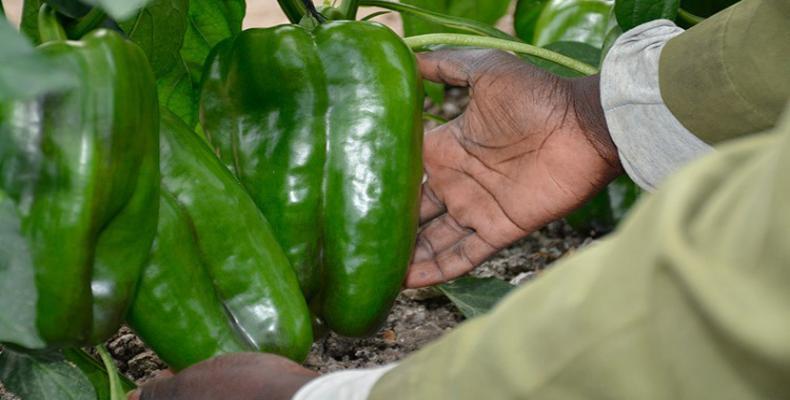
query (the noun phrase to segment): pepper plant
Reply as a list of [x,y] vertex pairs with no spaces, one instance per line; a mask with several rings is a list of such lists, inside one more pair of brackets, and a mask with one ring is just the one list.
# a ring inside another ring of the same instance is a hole
[[[687,27],[732,1],[676,0],[459,0],[345,0],[315,5],[309,0],[277,0],[292,25],[241,30],[245,0],[25,0],[19,31],[0,17],[0,343],[0,383],[23,398],[119,399],[134,385],[120,377],[101,343],[125,321],[176,370],[230,351],[267,351],[302,360],[315,336],[327,328],[352,337],[373,333],[386,316],[403,280],[415,238],[420,177],[422,87],[413,53],[442,46],[488,47],[513,52],[538,66],[567,77],[596,74],[602,55],[619,33],[654,18],[680,18]],[[633,184],[622,179],[570,219],[586,230],[595,223],[611,229],[637,196]],[[507,283],[467,278],[439,288],[470,317],[483,313],[511,288]],[[359,7],[380,7],[403,15],[405,39],[382,25],[356,20]],[[514,4],[515,37],[492,26]],[[97,345],[103,366],[80,347]]]

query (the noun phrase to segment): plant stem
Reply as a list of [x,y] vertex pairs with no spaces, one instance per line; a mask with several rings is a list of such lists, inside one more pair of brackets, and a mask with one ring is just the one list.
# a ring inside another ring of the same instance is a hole
[[318,12],[312,0],[302,0],[303,4],[307,11],[305,15],[309,15],[308,14],[320,24],[321,23],[326,22],[326,18],[324,18],[322,14]]
[[347,19],[351,20],[355,20],[360,1],[361,0],[343,0],[339,6],[339,10]]
[[689,12],[682,8],[678,8],[678,16],[683,20],[693,26],[703,21],[706,18],[700,17]]
[[57,18],[55,9],[44,3],[39,10],[38,19],[38,26],[40,38],[42,43],[52,41],[62,41],[68,39],[66,33]]
[[571,69],[586,75],[593,75],[599,72],[597,68],[561,54],[542,48],[524,43],[496,38],[461,34],[428,34],[416,36],[408,37],[404,39],[408,46],[417,52],[429,46],[436,45],[448,45],[465,46],[496,49],[535,56],[555,63]]
[[109,380],[110,398],[112,400],[125,400],[126,398],[125,392],[122,386],[119,378],[117,369],[112,359],[104,345],[99,345],[95,348],[99,354],[107,372]]
[[292,23],[298,24],[301,20],[304,15],[307,14],[307,9],[302,1],[303,0],[278,0],[280,7],[284,13]]
[[440,13],[424,9],[413,5],[386,0],[359,0],[359,6],[365,6],[378,7],[413,16],[429,22],[439,24],[445,27],[480,35],[500,38],[510,40],[520,41],[521,40],[491,26],[469,19],[458,17],[453,17]]
[[1,17],[5,17],[5,11],[2,2],[2,0],[0,0],[0,15]]
[[67,29],[68,37],[74,39],[78,39],[99,26],[103,23],[107,16],[99,7],[93,7],[89,13],[82,18],[75,24]]

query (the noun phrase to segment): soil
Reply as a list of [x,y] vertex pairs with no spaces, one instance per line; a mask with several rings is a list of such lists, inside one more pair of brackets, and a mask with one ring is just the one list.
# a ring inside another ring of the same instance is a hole
[[[324,373],[345,369],[370,367],[400,360],[462,323],[464,318],[451,302],[435,288],[405,290],[398,298],[385,324],[376,335],[366,338],[347,338],[332,334],[316,341],[305,363],[306,367]],[[518,285],[524,284],[539,276],[553,261],[589,243],[592,239],[579,235],[563,222],[555,222],[502,251],[476,269],[472,274],[481,277],[497,277]],[[140,385],[168,367],[128,328],[122,328],[117,335],[107,342],[108,349],[116,361],[120,370]]]

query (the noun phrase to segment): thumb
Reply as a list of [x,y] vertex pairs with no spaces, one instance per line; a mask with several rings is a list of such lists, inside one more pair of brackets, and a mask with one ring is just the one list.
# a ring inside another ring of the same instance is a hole
[[473,86],[478,77],[496,67],[514,62],[518,62],[518,58],[508,53],[496,50],[478,49],[445,49],[426,53],[417,54],[417,58],[420,72],[425,79],[454,86],[468,87]]

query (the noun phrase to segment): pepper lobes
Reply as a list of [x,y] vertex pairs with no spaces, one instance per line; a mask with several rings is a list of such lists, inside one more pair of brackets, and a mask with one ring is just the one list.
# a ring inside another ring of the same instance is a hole
[[153,75],[141,49],[114,32],[99,30],[88,35],[81,42],[56,41],[43,44],[38,50],[77,78],[77,87],[26,101],[0,103],[0,188],[14,203],[25,245],[11,250],[28,252],[32,262],[37,291],[36,324],[40,336],[48,346],[67,346],[101,342],[117,330],[126,312],[156,231],[159,179],[157,95]]
[[299,289],[297,278],[265,217],[239,183],[214,155],[201,138],[173,114],[163,109],[161,113],[161,207],[157,238],[128,318],[131,327],[173,368],[181,369],[210,357],[228,352],[255,351],[273,352],[300,361],[306,357],[312,343],[311,320],[307,305]]
[[371,333],[383,321],[400,289],[413,251],[419,208],[418,200],[422,173],[421,148],[422,87],[414,55],[394,32],[376,23],[340,21],[323,24],[312,31],[293,25],[247,30],[219,45],[211,54],[204,74],[199,116],[207,140],[224,163],[235,174],[270,221],[298,276],[304,294],[331,329],[343,335],[359,336]]

